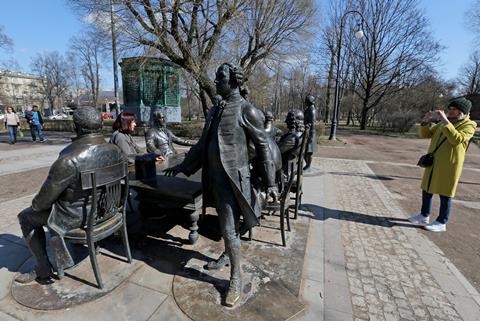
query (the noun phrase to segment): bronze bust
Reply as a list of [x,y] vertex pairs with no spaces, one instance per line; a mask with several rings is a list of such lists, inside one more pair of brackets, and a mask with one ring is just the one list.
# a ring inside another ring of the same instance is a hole
[[[241,280],[240,249],[240,231],[246,231],[253,226],[257,225],[261,210],[256,198],[252,197],[252,188],[250,180],[250,174],[248,148],[248,141],[253,141],[258,166],[257,170],[262,176],[262,181],[269,196],[277,199],[277,189],[275,185],[275,166],[271,158],[263,122],[264,118],[261,112],[244,99],[240,94],[239,89],[243,82],[243,70],[225,62],[217,69],[215,82],[217,93],[223,97],[222,103],[215,105],[210,111],[205,124],[202,136],[196,145],[192,147],[181,164],[166,170],[166,175],[176,175],[179,171],[189,175],[202,168],[202,177],[204,204],[214,206],[217,212],[224,241],[226,255],[222,255],[210,268],[217,268],[225,264],[229,259],[231,268],[230,282],[224,304],[228,306],[234,306],[239,299],[242,291]],[[240,218],[243,218],[242,227],[240,225]]]
[[185,146],[192,146],[195,144],[187,140],[182,139],[174,135],[166,126],[166,116],[162,111],[158,110],[153,113],[153,123],[151,128],[147,132],[145,137],[146,143],[147,152],[166,157],[177,153],[172,143],[174,143]]

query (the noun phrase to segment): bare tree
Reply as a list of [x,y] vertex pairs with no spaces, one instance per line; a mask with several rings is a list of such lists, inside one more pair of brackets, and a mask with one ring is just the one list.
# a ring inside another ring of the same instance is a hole
[[67,63],[62,55],[56,51],[52,52],[46,52],[38,55],[32,59],[31,68],[35,72],[41,77],[43,77],[42,87],[40,88],[52,111],[55,109],[55,106],[62,106],[65,95],[68,91],[68,78]]
[[[296,35],[305,27],[313,8],[313,0],[290,1],[286,0],[270,1],[252,0],[201,0],[187,1],[141,0],[125,0],[115,4],[116,25],[120,44],[127,47],[143,46],[154,48],[162,55],[178,65],[191,75],[198,84],[200,97],[205,113],[208,106],[207,96],[211,98],[215,95],[215,86],[211,78],[212,60],[226,48],[238,47],[238,51],[235,55],[238,64],[245,68],[247,77],[253,70],[256,64],[274,54],[284,44],[295,39]],[[70,0],[71,4],[83,13],[96,14],[107,12],[108,0]]]
[[363,28],[365,39],[358,48],[358,54],[354,55],[355,67],[354,75],[358,81],[356,92],[362,101],[362,106],[360,128],[365,129],[367,124],[369,111],[379,105],[384,97],[393,94],[399,89],[401,84],[408,82],[415,82],[422,73],[430,69],[431,64],[435,61],[440,45],[434,41],[428,29],[428,23],[424,14],[419,8],[419,0],[357,0],[357,7],[364,17]]
[[77,56],[70,51],[67,55],[67,61],[69,61],[68,76],[69,88],[71,92],[70,96],[72,97],[74,106],[76,107],[80,105],[80,101],[79,100],[83,92],[84,87],[82,79],[81,66],[79,60]]
[[458,79],[461,86],[463,87],[462,90],[465,94],[480,94],[480,52],[476,51],[472,53],[466,65],[461,68],[461,74]]
[[0,26],[0,49],[6,50],[8,51],[9,49],[10,51],[13,46],[13,40],[5,34],[3,26]]
[[88,31],[86,34],[78,36],[72,37],[70,41],[70,53],[78,58],[81,74],[84,80],[85,87],[89,90],[90,99],[92,106],[97,106],[100,84],[100,70],[101,46],[102,42],[100,38],[97,38],[97,34]]

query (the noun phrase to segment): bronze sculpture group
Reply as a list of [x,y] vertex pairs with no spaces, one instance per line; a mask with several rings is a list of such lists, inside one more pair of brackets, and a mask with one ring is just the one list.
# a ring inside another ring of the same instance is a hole
[[[208,114],[200,140],[195,144],[177,137],[166,127],[165,113],[158,111],[154,113],[152,128],[148,130],[145,137],[148,152],[167,157],[176,152],[172,143],[191,146],[182,163],[165,170],[165,175],[174,176],[181,172],[188,176],[202,168],[203,205],[215,207],[218,216],[226,250],[218,259],[208,264],[205,268],[218,269],[230,262],[230,281],[224,304],[232,308],[241,297],[242,289],[240,257],[240,236],[258,223],[262,208],[262,193],[264,201],[276,202],[278,195],[278,182],[282,174],[282,165],[298,155],[305,122],[315,123],[315,110],[312,96],[307,96],[305,114],[300,110],[293,110],[288,113],[286,120],[288,131],[282,135],[281,131],[273,126],[273,115],[269,112],[263,113],[247,101],[248,91],[243,90],[243,71],[231,64],[223,63],[216,72],[215,84],[218,96]],[[32,206],[18,215],[25,239],[36,260],[36,266],[32,273],[17,276],[17,282],[25,283],[36,279],[39,283],[52,283],[54,274],[46,253],[43,226],[49,226],[53,232],[53,240],[56,233],[61,234],[65,226],[80,225],[82,212],[92,205],[83,199],[78,187],[77,171],[93,167],[105,167],[110,162],[117,162],[125,157],[115,145],[106,143],[99,133],[102,126],[101,114],[92,108],[78,108],[73,115],[78,138],[61,152],[58,160],[53,164],[48,178],[32,202]],[[72,217],[64,215],[63,207],[71,208],[78,216]],[[310,166],[314,143],[306,157],[306,167]],[[64,261],[71,261],[67,250]]]

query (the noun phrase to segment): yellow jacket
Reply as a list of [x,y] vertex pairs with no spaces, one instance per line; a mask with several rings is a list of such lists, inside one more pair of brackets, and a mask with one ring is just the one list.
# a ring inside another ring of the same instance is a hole
[[446,139],[434,154],[434,161],[432,166],[425,169],[421,185],[421,188],[431,194],[437,194],[445,196],[454,197],[463,167],[466,150],[470,139],[474,135],[477,124],[468,117],[455,123],[446,125],[441,123],[431,127],[427,126],[420,126],[419,133],[421,138],[432,138],[430,144],[428,151],[430,153],[441,143],[444,138]]

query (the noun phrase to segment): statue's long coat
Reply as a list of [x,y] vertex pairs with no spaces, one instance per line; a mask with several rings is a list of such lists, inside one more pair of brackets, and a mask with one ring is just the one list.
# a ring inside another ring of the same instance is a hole
[[[250,184],[250,173],[248,153],[248,143],[252,141],[255,147],[258,167],[256,169],[263,177],[263,181],[267,187],[275,185],[275,167],[272,161],[263,122],[263,116],[261,112],[241,97],[237,92],[224,100],[225,104],[213,107],[209,114],[201,137],[197,144],[191,148],[181,166],[185,174],[190,175],[202,168],[202,176],[204,204],[212,206],[212,199],[211,190],[222,186],[208,186],[208,175],[227,175],[245,223],[244,227],[248,228],[257,224],[261,210]],[[220,157],[222,168],[211,168],[207,162],[206,152],[213,135],[217,135],[218,139]],[[214,131],[212,123],[219,118],[218,130]]]

